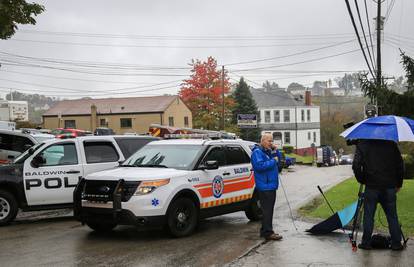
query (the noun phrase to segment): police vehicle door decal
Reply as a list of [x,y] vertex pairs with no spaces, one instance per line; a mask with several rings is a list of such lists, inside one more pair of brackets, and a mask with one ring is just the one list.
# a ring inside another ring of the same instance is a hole
[[67,141],[69,142],[53,144],[45,148],[41,151],[31,156],[25,161],[23,173],[24,181],[24,188],[27,200],[29,206],[36,205],[61,204],[73,202],[73,191],[79,180],[83,174],[83,169],[80,160],[79,150],[76,143]]

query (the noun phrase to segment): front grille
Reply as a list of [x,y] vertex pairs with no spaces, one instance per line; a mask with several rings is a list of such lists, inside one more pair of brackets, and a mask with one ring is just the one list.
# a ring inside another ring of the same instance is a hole
[[[94,180],[87,180],[84,187],[84,190],[82,194],[82,199],[86,200],[95,201],[101,201],[105,202],[109,201],[113,201],[114,192],[117,185],[118,181]],[[121,184],[120,188],[121,194],[121,201],[124,202],[128,201],[132,196],[136,190],[140,182],[134,182],[126,181]]]

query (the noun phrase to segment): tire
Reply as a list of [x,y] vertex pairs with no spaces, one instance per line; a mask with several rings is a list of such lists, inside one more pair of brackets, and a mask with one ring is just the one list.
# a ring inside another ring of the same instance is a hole
[[187,198],[178,198],[171,204],[168,210],[167,215],[167,226],[170,233],[175,237],[182,237],[187,236],[192,234],[196,228],[198,223],[198,210],[195,204],[191,199]]
[[103,233],[104,232],[109,232],[113,230],[117,225],[116,223],[95,223],[89,222],[85,224],[89,225],[87,226],[89,227],[94,230],[94,231]]
[[8,224],[15,219],[16,216],[18,211],[18,205],[16,200],[14,196],[10,193],[8,191],[0,190],[0,226],[3,226]]
[[258,221],[262,219],[263,215],[260,204],[259,198],[257,193],[254,193],[253,197],[250,202],[249,205],[245,211],[246,217],[251,221]]

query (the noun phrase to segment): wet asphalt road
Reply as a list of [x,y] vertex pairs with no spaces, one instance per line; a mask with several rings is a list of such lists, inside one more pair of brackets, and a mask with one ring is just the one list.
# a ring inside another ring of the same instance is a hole
[[[231,262],[234,264],[253,248],[259,247],[264,243],[258,236],[259,223],[250,223],[242,212],[217,217],[202,221],[198,230],[195,234],[187,238],[177,239],[171,237],[164,231],[157,229],[138,229],[131,227],[118,227],[111,233],[103,235],[92,232],[88,227],[82,226],[71,218],[66,211],[59,211],[56,217],[52,212],[30,213],[20,215],[18,221],[9,226],[0,228],[0,266],[7,266],[100,266],[199,266],[224,265]],[[340,166],[328,168],[317,168],[296,166],[293,172],[285,173],[281,178],[290,203],[294,209],[317,195],[316,185],[327,188],[353,174],[349,166]],[[279,229],[282,233],[294,230],[292,226],[286,220],[289,216],[289,209],[282,189],[279,189],[275,211],[275,226],[278,227],[278,218],[285,220],[284,226]]]

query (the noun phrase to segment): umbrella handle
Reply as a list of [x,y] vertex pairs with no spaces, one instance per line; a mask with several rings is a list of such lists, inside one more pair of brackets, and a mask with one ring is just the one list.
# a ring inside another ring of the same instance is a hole
[[335,213],[329,202],[323,192],[320,186],[318,185],[317,187],[319,191],[322,195],[326,202],[332,212],[332,214],[336,214]]

